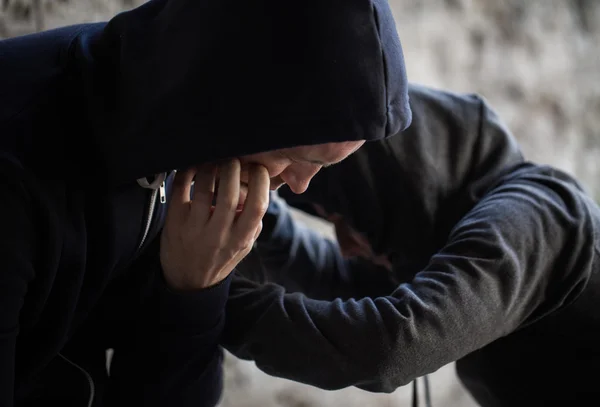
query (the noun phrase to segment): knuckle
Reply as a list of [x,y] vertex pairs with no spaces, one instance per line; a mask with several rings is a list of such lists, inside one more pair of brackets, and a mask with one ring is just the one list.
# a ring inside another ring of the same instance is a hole
[[264,196],[259,199],[257,205],[257,209],[261,215],[261,216],[265,214],[268,208],[269,204],[269,200],[268,196]]
[[251,212],[250,214],[256,217],[258,217],[262,218],[262,217],[266,212],[268,208],[269,204],[269,202],[268,198],[262,197],[257,199],[249,209]]
[[251,239],[249,239],[245,241],[244,242],[241,247],[240,246],[239,252],[244,254],[244,256],[250,252],[253,247],[253,245],[254,241]]
[[235,246],[236,252],[244,252],[247,250],[251,249],[253,245],[253,240],[247,237],[244,238],[237,241]]
[[257,175],[268,181],[269,179],[269,173],[266,167],[259,165],[257,171],[258,174]]
[[254,246],[249,246],[245,248],[241,251],[242,256],[245,257],[250,253],[253,247]]

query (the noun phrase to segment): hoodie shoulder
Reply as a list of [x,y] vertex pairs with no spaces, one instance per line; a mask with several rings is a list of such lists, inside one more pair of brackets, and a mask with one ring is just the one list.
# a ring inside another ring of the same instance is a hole
[[84,140],[81,134],[88,134],[89,130],[86,125],[85,103],[81,99],[85,85],[81,79],[81,69],[76,69],[77,64],[82,65],[86,56],[75,56],[74,50],[82,48],[79,39],[86,33],[96,30],[104,24],[101,23],[70,26],[12,38],[0,41],[0,154],[11,156],[29,170],[41,173],[53,172],[60,173],[73,166],[79,155],[68,155],[69,146],[74,148],[73,140]]
[[415,138],[420,140],[419,144],[430,154],[437,155],[438,165],[445,164],[449,173],[462,174],[459,178],[468,176],[472,179],[474,174],[478,177],[488,175],[523,161],[523,155],[516,138],[506,124],[483,96],[475,93],[462,93],[440,90],[420,85],[411,84],[409,88],[410,103],[413,114],[413,124],[402,136],[406,138]]
[[0,123],[4,124],[27,109],[28,105],[34,103],[36,99],[41,98],[50,90],[56,87],[68,69],[69,61],[69,51],[76,38],[83,32],[92,28],[97,24],[81,24],[6,39],[0,41],[0,102]]
[[477,122],[482,105],[488,105],[483,97],[475,93],[462,93],[439,89],[418,84],[411,83],[409,86],[409,93],[411,109],[421,111],[422,114],[426,110],[433,110],[439,113],[445,112],[456,120],[460,120],[473,122]]

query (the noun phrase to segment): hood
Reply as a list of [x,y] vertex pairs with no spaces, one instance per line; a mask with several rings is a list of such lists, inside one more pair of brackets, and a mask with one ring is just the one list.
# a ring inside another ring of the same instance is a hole
[[269,0],[248,1],[243,0],[152,0],[138,8],[117,15],[98,33],[81,33],[75,57],[82,68],[89,117],[94,127],[91,149],[94,153],[93,167],[114,182],[129,182],[141,177],[204,162],[286,147],[344,141],[381,139],[405,129],[411,121],[405,68],[401,46],[389,5],[383,0],[329,0],[290,2]]
[[281,188],[279,194],[290,204],[317,216],[310,203],[319,203],[329,214],[338,213],[354,228],[365,235],[377,253],[394,253],[404,260],[402,264],[408,269],[418,271],[431,256],[445,244],[452,228],[504,177],[523,162],[524,158],[514,137],[485,100],[473,95],[453,93],[412,84],[409,89],[413,119],[411,126],[400,135],[364,145],[354,154],[339,164],[323,169],[312,181],[307,191],[301,195],[295,195],[286,187]]

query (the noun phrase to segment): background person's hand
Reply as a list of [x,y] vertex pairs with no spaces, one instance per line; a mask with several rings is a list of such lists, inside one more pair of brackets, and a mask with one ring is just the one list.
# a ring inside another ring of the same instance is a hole
[[[268,207],[270,182],[267,170],[261,166],[255,166],[251,169],[246,196],[245,186],[240,185],[240,161],[235,159],[226,162],[217,167],[213,165],[205,165],[177,173],[174,183],[165,225],[161,237],[160,257],[165,279],[169,287],[178,290],[197,290],[217,284],[228,276],[242,259],[249,253],[262,228],[262,219]],[[212,207],[217,171],[219,180],[216,205]],[[193,198],[190,199],[191,184],[195,177]],[[238,204],[243,204],[243,210],[239,211]]]
[[378,254],[374,252],[367,238],[352,227],[347,223],[343,216],[336,213],[332,214],[328,214],[322,206],[317,204],[313,204],[313,208],[321,218],[325,219],[333,224],[340,251],[343,257],[348,258],[357,257],[361,257],[370,261],[374,264],[383,267],[392,272],[393,266],[389,257],[385,254]]

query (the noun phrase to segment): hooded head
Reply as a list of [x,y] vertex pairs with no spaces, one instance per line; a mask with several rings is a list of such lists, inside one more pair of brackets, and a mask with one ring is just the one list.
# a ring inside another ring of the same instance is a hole
[[407,127],[411,120],[403,55],[390,8],[385,0],[315,0],[292,2],[269,0],[250,1],[240,0],[209,1],[203,0],[152,0],[142,6],[114,17],[98,36],[84,35],[80,38],[79,57],[87,63],[88,96],[94,128],[93,150],[96,154],[96,165],[115,182],[128,182],[141,177],[205,162],[291,147],[350,141],[380,139],[397,133]]

